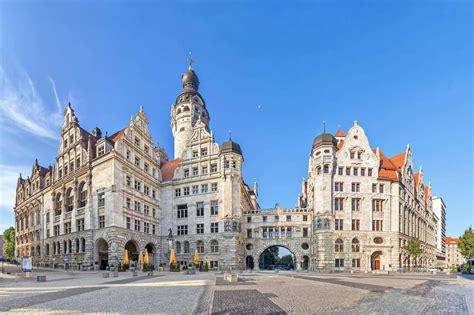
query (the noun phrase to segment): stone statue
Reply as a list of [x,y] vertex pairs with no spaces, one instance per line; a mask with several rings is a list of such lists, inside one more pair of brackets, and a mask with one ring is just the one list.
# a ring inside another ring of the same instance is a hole
[[169,230],[168,239],[172,239],[173,237],[172,230],[170,227]]

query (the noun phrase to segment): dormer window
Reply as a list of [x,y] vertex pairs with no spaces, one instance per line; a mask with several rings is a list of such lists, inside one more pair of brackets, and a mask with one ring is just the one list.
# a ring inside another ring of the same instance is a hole
[[98,155],[99,157],[105,154],[105,146],[103,145],[99,147],[98,150]]
[[361,154],[363,153],[359,151],[358,153],[357,151],[357,158],[360,159],[361,159]]

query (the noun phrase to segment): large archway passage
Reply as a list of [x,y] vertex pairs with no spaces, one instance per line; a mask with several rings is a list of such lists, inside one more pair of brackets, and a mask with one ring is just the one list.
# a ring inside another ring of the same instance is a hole
[[105,270],[108,264],[108,245],[107,241],[101,238],[96,241],[96,254],[98,265],[100,269],[101,270]]
[[145,247],[146,251],[147,250],[149,257],[149,263],[154,265],[155,267],[157,264],[157,256],[156,247],[154,244],[150,243],[148,243]]
[[291,270],[295,269],[295,255],[287,248],[283,246],[279,245],[269,246],[265,251],[263,251],[259,258],[259,268],[262,270]]
[[136,242],[132,240],[129,240],[125,245],[125,250],[129,251],[128,252],[129,261],[132,262],[138,262],[139,254],[139,248]]

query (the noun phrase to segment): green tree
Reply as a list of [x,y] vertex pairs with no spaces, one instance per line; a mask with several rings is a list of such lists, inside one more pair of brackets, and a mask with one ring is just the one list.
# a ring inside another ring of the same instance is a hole
[[15,232],[14,227],[10,227],[4,231],[3,236],[3,256],[7,258],[14,258],[15,246]]
[[460,240],[459,249],[462,255],[466,258],[474,258],[474,230],[473,232],[471,225],[464,233],[460,238]]
[[419,255],[420,256],[423,251],[421,247],[420,241],[415,237],[411,237],[408,241],[406,248],[408,255],[416,259]]

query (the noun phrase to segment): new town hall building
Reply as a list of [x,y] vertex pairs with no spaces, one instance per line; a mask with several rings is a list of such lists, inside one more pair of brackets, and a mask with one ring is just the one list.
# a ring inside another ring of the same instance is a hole
[[[32,256],[34,264],[43,266],[99,269],[123,261],[125,248],[129,252],[131,260],[136,260],[140,252],[147,249],[154,264],[168,260],[170,246],[174,247],[177,259],[182,264],[192,261],[196,248],[201,258],[215,268],[259,268],[259,257],[268,247],[280,245],[292,252],[296,269],[327,270],[392,270],[412,264],[430,264],[435,262],[437,216],[433,214],[431,184],[425,185],[423,170],[414,171],[411,148],[389,159],[379,148],[372,148],[362,127],[356,121],[346,134],[340,131],[335,134],[323,133],[315,138],[309,153],[307,179],[303,179],[302,188],[296,207],[264,209],[259,208],[257,184],[247,185],[241,176],[244,159],[240,145],[230,139],[221,145],[215,142],[210,126],[210,117],[205,101],[198,91],[199,80],[194,70],[190,67],[182,76],[183,89],[171,107],[171,126],[174,138],[174,159],[170,159],[163,148],[154,146],[148,127],[148,119],[143,109],[131,117],[126,127],[111,135],[103,134],[98,127],[90,132],[82,128],[71,105],[66,107],[56,160],[53,166],[43,167],[35,160],[30,177],[18,179],[15,210],[16,224],[16,257]],[[416,261],[404,249],[411,235],[420,239],[424,252]]]

